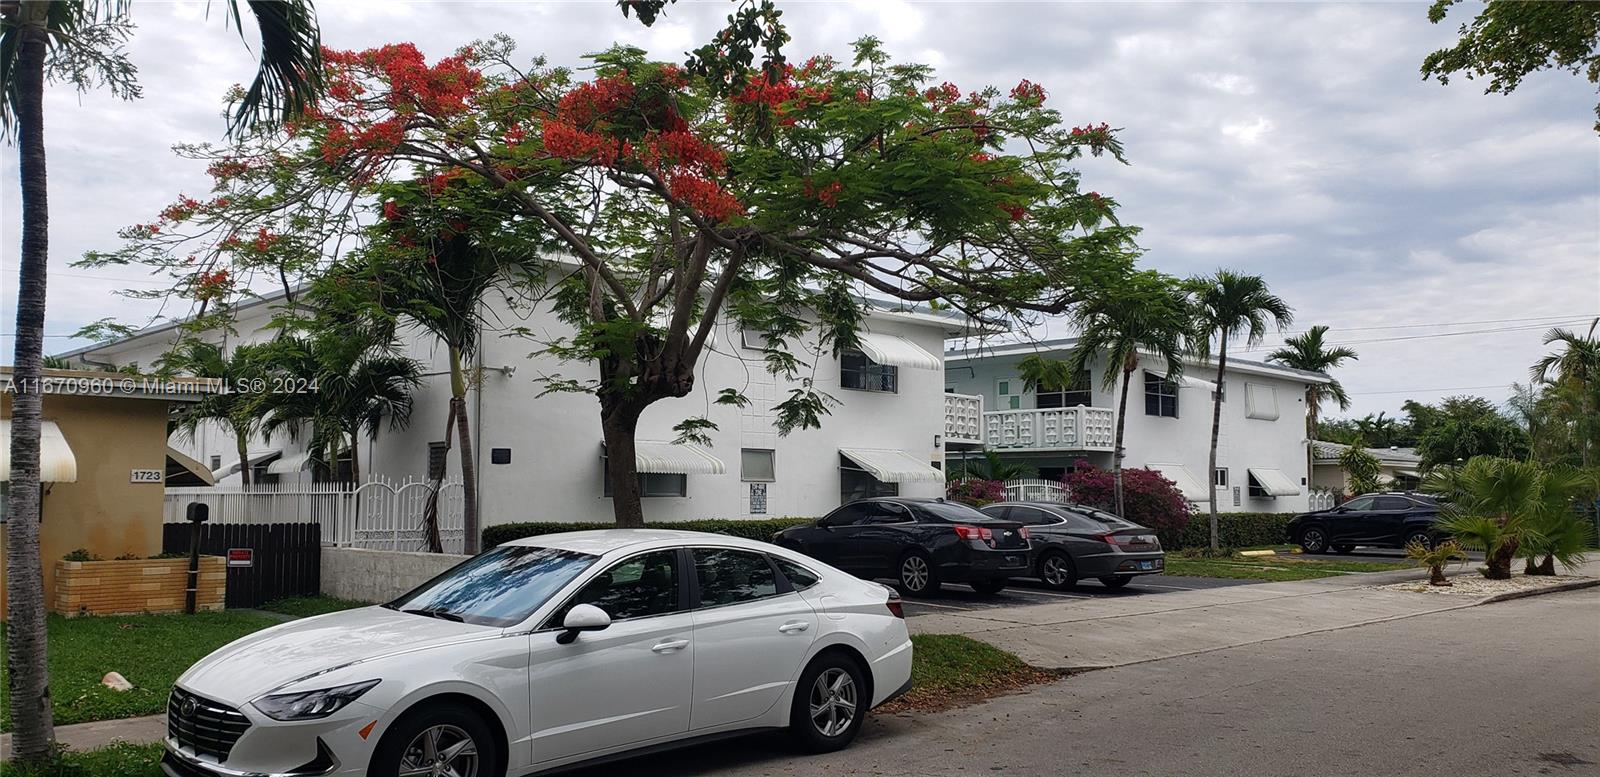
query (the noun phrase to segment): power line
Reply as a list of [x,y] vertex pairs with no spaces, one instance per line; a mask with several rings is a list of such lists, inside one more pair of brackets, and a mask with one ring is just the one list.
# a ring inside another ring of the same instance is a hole
[[1346,392],[1352,396],[1359,395],[1365,396],[1399,394],[1421,394],[1454,391],[1483,390],[1507,388],[1509,384],[1495,384],[1497,385],[1462,387],[1457,387],[1379,391],[1357,392]]
[[[1422,323],[1358,327],[1330,326],[1330,331],[1363,331],[1397,329],[1422,328],[1441,326],[1473,325],[1495,323],[1509,323],[1535,321],[1551,321],[1557,319],[1565,320],[1572,319],[1592,319],[1600,314],[1580,313],[1581,314],[1553,315],[1533,317],[1469,321]],[[1310,330],[1291,330],[1295,334],[1303,334]]]
[[[1324,344],[1332,346],[1382,343],[1461,336],[1539,330],[1558,325],[1578,323],[1586,319],[1554,320],[1539,324],[1461,331],[1351,340],[1329,341]],[[1253,353],[1278,349],[1282,346],[1259,346],[1254,348],[1238,349],[1235,353]]]

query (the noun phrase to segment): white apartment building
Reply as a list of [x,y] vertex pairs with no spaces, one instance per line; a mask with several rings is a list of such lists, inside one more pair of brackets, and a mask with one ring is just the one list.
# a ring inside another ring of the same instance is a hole
[[[1216,472],[1207,474],[1216,365],[1188,361],[1182,379],[1166,380],[1162,362],[1147,358],[1131,378],[1124,432],[1125,466],[1154,468],[1176,483],[1190,501],[1202,506],[1215,497],[1221,511],[1297,512],[1307,509],[1310,486],[1305,428],[1305,389],[1308,384],[1329,382],[1328,376],[1264,363],[1230,358],[1225,382]],[[1082,459],[1099,468],[1111,468],[1118,395],[1103,388],[1104,362],[1098,362],[1072,386],[1031,392],[1018,375],[1018,363],[1031,354],[1065,360],[1076,342],[1070,338],[1043,342],[953,349],[945,353],[947,467],[960,468],[960,457],[974,455],[984,447],[1037,468],[1042,479],[1058,479]]]
[[[967,319],[958,315],[874,304],[865,321],[861,351],[835,358],[809,341],[797,351],[816,387],[839,401],[819,428],[778,436],[773,408],[796,385],[765,372],[759,335],[743,332],[731,321],[719,325],[691,395],[653,404],[640,422],[638,453],[647,521],[822,515],[846,500],[877,493],[923,496],[943,495],[944,374],[941,354],[946,338],[972,333]],[[597,367],[532,354],[541,347],[530,339],[485,332],[476,356],[477,380],[467,398],[482,522],[611,520],[597,399],[587,394],[560,393],[541,396],[541,374],[595,380]],[[441,466],[458,473],[457,451],[443,454],[450,384],[443,348],[426,332],[401,330],[405,351],[424,365],[424,385],[416,392],[409,426],[359,443],[362,474],[394,479],[424,479]],[[62,355],[75,365],[153,365],[179,335],[170,324]],[[310,478],[304,441],[280,436],[250,441],[247,466],[265,482]],[[219,474],[219,485],[238,485],[240,462],[232,436],[219,427],[173,445]],[[211,335],[226,346],[269,339],[276,333],[268,323],[283,301],[281,294],[237,307],[236,335]],[[568,331],[549,309],[519,312],[502,302],[486,301],[506,331],[518,326],[553,337]],[[672,444],[675,423],[701,415],[718,424],[709,447]],[[744,408],[715,404],[719,389],[739,388],[752,402]]]

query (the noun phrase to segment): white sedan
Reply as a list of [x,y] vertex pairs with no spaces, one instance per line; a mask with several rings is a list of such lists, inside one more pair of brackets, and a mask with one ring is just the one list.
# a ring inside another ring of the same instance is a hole
[[763,729],[787,728],[803,748],[818,752],[844,748],[855,737],[868,710],[910,689],[912,649],[898,597],[889,590],[770,544],[696,532],[611,530],[540,536],[503,545],[465,562],[389,604],[294,621],[242,638],[199,661],[179,678],[171,696],[163,771],[170,777],[320,777],[325,774],[388,777],[492,777],[528,774]]

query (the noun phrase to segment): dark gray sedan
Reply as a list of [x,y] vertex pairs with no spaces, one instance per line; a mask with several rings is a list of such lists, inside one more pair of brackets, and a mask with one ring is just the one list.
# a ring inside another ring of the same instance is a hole
[[1107,587],[1119,588],[1128,584],[1135,576],[1161,573],[1164,568],[1164,554],[1154,532],[1110,513],[1082,505],[1042,502],[1006,502],[984,506],[980,511],[997,519],[1019,523],[1028,528],[1031,536],[1031,567],[1033,574],[1053,589],[1072,589],[1079,579],[1094,578]]

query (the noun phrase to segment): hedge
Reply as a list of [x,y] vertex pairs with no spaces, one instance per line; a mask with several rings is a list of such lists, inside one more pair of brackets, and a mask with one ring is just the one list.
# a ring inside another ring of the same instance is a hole
[[[811,523],[813,518],[782,517],[756,520],[718,519],[647,523],[645,528],[707,532],[763,541],[769,541],[773,534],[790,527]],[[525,522],[500,524],[485,528],[482,533],[482,547],[488,549],[512,540],[555,533],[617,528],[614,522],[559,523],[555,522]]]
[[[1236,513],[1218,513],[1219,542],[1221,547],[1232,548],[1282,544],[1289,541],[1286,534],[1288,522],[1297,514],[1293,513],[1273,513],[1240,512]],[[1166,546],[1168,550],[1209,547],[1209,513],[1197,511],[1179,533],[1177,543]]]

